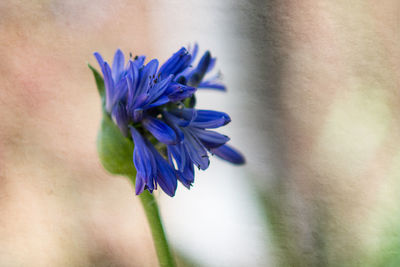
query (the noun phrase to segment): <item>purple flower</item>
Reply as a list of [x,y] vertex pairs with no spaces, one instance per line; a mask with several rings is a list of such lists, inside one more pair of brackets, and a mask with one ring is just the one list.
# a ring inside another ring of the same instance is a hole
[[174,196],[177,186],[177,179],[188,188],[194,183],[194,165],[203,170],[208,168],[210,155],[215,155],[234,164],[244,164],[244,158],[240,153],[226,144],[230,138],[213,130],[223,126],[232,121],[226,113],[212,110],[200,110],[194,108],[194,94],[197,88],[211,88],[225,91],[225,86],[218,80],[219,76],[208,76],[215,65],[216,59],[211,57],[210,51],[205,52],[198,62],[194,64],[198,48],[197,43],[193,48],[188,50],[183,47],[175,53],[160,67],[158,61],[154,59],[145,64],[145,57],[143,56],[128,59],[126,65],[124,54],[118,49],[115,54],[112,67],[104,60],[99,53],[94,53],[103,73],[105,92],[105,111],[113,120],[125,137],[131,139],[135,145],[133,153],[133,162],[137,171],[136,180],[136,194],[140,194],[145,190],[152,192],[159,186],[170,196]]

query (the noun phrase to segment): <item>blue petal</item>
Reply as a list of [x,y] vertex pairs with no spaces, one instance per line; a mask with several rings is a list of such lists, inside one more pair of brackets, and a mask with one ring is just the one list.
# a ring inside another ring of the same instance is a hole
[[158,61],[157,59],[153,59],[145,66],[143,68],[140,73],[140,82],[138,88],[138,94],[141,94],[147,91],[149,87],[151,82],[155,77],[156,72],[158,67]]
[[188,161],[184,168],[183,172],[179,172],[178,175],[179,175],[178,178],[184,186],[188,188],[188,190],[194,181],[194,170],[193,163],[189,161]]
[[153,101],[157,99],[165,93],[168,88],[170,83],[174,76],[173,75],[169,75],[168,77],[156,83],[149,91],[149,98],[147,101],[148,104],[152,103]]
[[151,117],[147,117],[143,120],[143,124],[146,129],[159,141],[165,144],[175,144],[177,141],[177,137],[173,129],[172,129],[165,123],[160,120]]
[[174,162],[176,163],[176,166],[178,170],[182,172],[186,163],[186,159],[188,158],[190,162],[190,158],[186,157],[186,155],[188,156],[182,144],[178,144],[176,145],[168,145],[167,148],[167,152],[170,165],[173,166],[175,165]]
[[226,136],[219,133],[213,131],[205,130],[193,127],[191,130],[196,136],[203,144],[203,145],[209,149],[212,148],[216,148],[224,144],[230,140],[230,138]]
[[170,101],[175,102],[180,101],[187,98],[191,96],[195,93],[196,89],[196,88],[184,85],[177,83],[173,82],[175,83],[170,84],[170,85],[167,91],[168,91],[168,99],[169,97]]
[[150,108],[159,106],[167,103],[170,102],[170,98],[169,100],[168,96],[163,96],[161,97],[152,103],[146,106],[147,109]]
[[189,129],[183,128],[185,129],[182,128],[183,133],[184,131],[185,138],[183,142],[188,153],[190,157],[194,164],[196,164],[200,169],[204,170],[208,168],[209,164],[209,160],[206,149],[205,148],[197,138],[191,133]]
[[243,155],[238,151],[233,148],[232,147],[225,144],[226,145],[221,146],[217,148],[211,149],[211,152],[217,156],[225,160],[234,164],[241,165],[245,163],[245,159]]
[[188,108],[185,108],[181,109],[174,109],[170,111],[170,113],[179,118],[188,121],[192,121],[196,118],[197,114],[197,110],[196,109]]
[[131,110],[135,110],[139,108],[142,109],[143,109],[146,102],[149,96],[146,92],[139,94],[134,100],[134,102],[132,106],[129,106],[130,111]]
[[189,79],[188,84],[193,86],[197,87],[198,85],[202,80],[207,71],[209,66],[211,62],[211,55],[209,51],[207,51],[203,56],[200,61],[196,68],[192,73],[191,77]]
[[114,105],[119,102],[122,101],[126,102],[125,101],[128,91],[128,84],[125,78],[119,80],[117,84],[114,83],[114,92],[111,99],[112,105]]
[[114,106],[111,114],[113,119],[113,120],[119,128],[125,137],[127,137],[129,136],[128,125],[128,116],[126,112],[125,105],[123,105],[120,101],[118,104]]
[[170,196],[173,197],[175,194],[177,186],[177,180],[176,176],[177,176],[176,172],[172,168],[161,156],[157,161],[158,172],[157,177],[157,181],[160,186],[163,190],[166,193]]
[[137,88],[139,80],[139,71],[137,67],[132,61],[129,62],[128,74],[126,78],[126,80],[128,91],[128,96],[127,101],[128,109],[134,109],[134,105],[136,101],[138,91]]
[[[190,187],[194,181],[194,169],[193,164],[188,153],[183,145],[181,145],[178,153],[178,149],[176,149],[175,154],[177,154],[175,158],[179,166],[178,178],[185,187],[190,188]],[[177,158],[181,159],[179,162]]]
[[94,55],[101,69],[103,70],[104,62],[104,61],[101,55],[99,54],[101,53],[95,52]]
[[226,86],[221,83],[210,81],[203,81],[205,82],[201,82],[198,86],[198,88],[207,89],[213,89],[222,91],[226,91]]
[[152,152],[150,151],[148,146],[143,138],[139,132],[133,127],[129,126],[131,132],[132,138],[134,142],[133,161],[137,171],[137,174],[145,180],[145,185],[151,189],[155,188],[154,187],[154,181],[153,179],[156,174],[157,169],[154,157]]
[[217,128],[225,125],[231,121],[229,115],[223,112],[216,111],[210,110],[197,110],[196,117],[190,124],[192,126],[200,128]]
[[116,83],[121,77],[122,72],[123,74],[125,62],[124,55],[120,49],[118,49],[115,53],[113,61],[112,70],[113,78]]
[[167,121],[170,125],[174,125],[182,127],[187,127],[192,121],[195,117],[196,113],[194,109],[174,109],[176,110],[172,110],[169,112],[164,112],[163,114]]
[[196,66],[196,71],[202,75],[203,77],[206,72],[208,68],[212,62],[211,53],[208,51],[206,51],[200,60],[197,67]]
[[[184,135],[179,126],[180,119],[172,115],[168,112],[165,111],[162,113],[163,117],[169,126],[174,130],[177,135],[178,140],[180,141],[184,140]],[[187,125],[189,124],[187,122],[183,122]]]
[[140,173],[137,173],[136,178],[135,187],[135,191],[136,195],[138,195],[142,193],[144,191],[146,183],[146,179],[142,176],[141,177]]
[[151,144],[149,144],[149,148],[152,150],[157,166],[157,181],[160,186],[165,193],[172,197],[176,194],[175,193],[177,186],[177,176],[176,172]]
[[214,67],[216,63],[216,58],[212,58],[211,57],[210,62],[206,71],[206,73],[212,71],[212,70]]
[[191,56],[186,49],[186,48],[183,47],[175,53],[160,67],[159,74],[160,74],[162,78],[167,76],[167,75],[171,74],[175,75],[181,72],[186,68],[188,67],[191,61]]

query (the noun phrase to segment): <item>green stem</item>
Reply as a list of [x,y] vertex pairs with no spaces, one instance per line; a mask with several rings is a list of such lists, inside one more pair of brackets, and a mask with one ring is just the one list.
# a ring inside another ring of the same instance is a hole
[[147,218],[152,234],[154,243],[160,266],[163,267],[174,267],[175,265],[163,228],[157,204],[155,199],[153,195],[146,190],[139,196],[146,214]]

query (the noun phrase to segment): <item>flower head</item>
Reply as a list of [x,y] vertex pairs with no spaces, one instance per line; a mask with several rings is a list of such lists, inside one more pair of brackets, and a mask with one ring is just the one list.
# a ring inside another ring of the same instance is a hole
[[244,164],[244,158],[239,152],[227,145],[229,137],[212,130],[224,126],[232,120],[226,113],[212,110],[200,110],[194,108],[194,94],[197,88],[210,88],[220,90],[225,90],[225,86],[219,81],[219,75],[211,76],[207,74],[212,71],[216,61],[211,55],[209,51],[205,52],[198,62],[194,64],[198,49],[197,43],[192,49],[181,48],[159,67],[158,60],[154,59],[145,64],[145,57],[141,56],[128,59],[126,65],[124,54],[118,49],[114,56],[112,67],[96,52],[94,54],[102,70],[105,90],[105,111],[112,119],[125,137],[130,139],[134,142],[133,163],[136,169],[136,194],[140,194],[146,189],[152,193],[159,185],[164,192],[171,196],[175,194],[178,179],[184,186],[189,187],[194,183],[194,166],[205,171],[209,165],[209,155],[214,154],[219,157],[235,164]]

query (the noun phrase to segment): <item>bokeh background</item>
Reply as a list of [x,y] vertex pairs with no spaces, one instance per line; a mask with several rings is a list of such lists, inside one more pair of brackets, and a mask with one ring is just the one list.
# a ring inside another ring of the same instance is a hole
[[338,1],[210,0],[198,1],[56,0],[6,1],[0,3],[0,266],[157,266],[157,260],[144,213],[128,179],[107,174],[100,165],[96,152],[96,138],[100,120],[100,105],[95,84],[87,63],[97,66],[92,54],[97,51],[110,60],[116,49],[165,60],[183,45],[198,43],[202,52],[208,49],[218,58],[217,69],[221,70],[229,92],[201,91],[197,93],[199,107],[226,111],[233,119],[223,131],[231,137],[231,142],[245,154],[248,164],[237,168],[215,158],[206,172],[197,172],[195,186],[189,191],[180,185],[174,198],[156,192],[166,230],[180,266],[386,266],[400,264],[400,218],[399,214],[400,142],[399,114],[400,108],[400,3],[395,0],[377,2],[370,0]]

